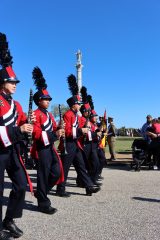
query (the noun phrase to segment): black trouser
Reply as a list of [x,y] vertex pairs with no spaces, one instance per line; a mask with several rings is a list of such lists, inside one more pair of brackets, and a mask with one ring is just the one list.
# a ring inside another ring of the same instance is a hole
[[86,159],[87,169],[93,182],[97,181],[99,173],[100,165],[100,163],[97,150],[97,145],[95,145],[95,144],[91,142],[87,142],[84,147],[84,152],[86,156]]
[[105,167],[107,162],[105,161],[107,161],[105,155],[105,150],[101,148],[98,148],[98,154],[100,162],[100,165],[99,174],[101,174],[104,167],[104,165]]
[[61,192],[65,191],[65,187],[68,175],[69,170],[72,163],[74,162],[75,168],[79,177],[82,181],[84,183],[85,187],[88,187],[93,185],[93,183],[86,169],[86,168],[82,151],[77,145],[78,144],[74,141],[68,141],[70,142],[66,142],[67,154],[63,156],[62,157],[62,161],[64,173],[64,182],[60,184],[57,185],[57,192]]
[[151,141],[151,142],[148,146],[148,154],[149,156],[153,155],[153,165],[155,165],[159,166],[160,164],[160,138],[156,138]]
[[27,179],[25,173],[25,172],[21,164],[17,154],[15,150],[12,146],[8,149],[3,151],[0,151],[0,227],[2,230],[2,205],[4,186],[4,176],[5,168],[8,174],[8,175],[12,182],[12,189],[10,193],[9,198],[6,214],[6,217],[11,218],[19,218],[22,216],[22,212],[24,204],[25,193],[27,184]]
[[48,193],[56,183],[60,176],[60,167],[59,160],[56,154],[52,148],[52,146],[49,146],[38,151],[39,158],[37,162],[37,196],[38,206],[43,207],[48,207],[52,204],[47,196]]

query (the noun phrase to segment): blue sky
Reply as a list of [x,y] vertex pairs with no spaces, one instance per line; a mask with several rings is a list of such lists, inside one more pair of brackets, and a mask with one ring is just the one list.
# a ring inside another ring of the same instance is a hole
[[82,52],[82,62],[84,66],[82,74],[83,80],[83,85],[87,87],[88,93],[92,95],[94,102],[95,109],[99,115],[103,115],[105,108],[108,116],[114,117],[115,124],[118,128],[122,126],[140,128],[144,122],[147,114],[152,114],[154,118],[160,116],[160,49],[160,0],[83,0],[79,1],[71,0],[30,0],[26,1],[20,0],[1,0],[0,10],[1,8],[0,31],[6,34],[9,42],[9,46],[14,63],[13,68],[21,82],[18,86],[14,98],[20,102],[26,112],[28,108],[29,88],[33,88],[32,71],[35,66],[40,66],[48,85],[48,90],[53,99],[51,104],[66,103],[66,99],[70,96],[66,80],[68,75],[72,73],[76,75],[76,53],[79,48]]

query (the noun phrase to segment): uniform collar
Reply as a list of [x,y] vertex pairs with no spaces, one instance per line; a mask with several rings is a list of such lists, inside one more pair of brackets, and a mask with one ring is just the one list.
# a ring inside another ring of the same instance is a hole
[[38,107],[39,110],[46,114],[48,112],[47,109],[41,108],[43,107]]
[[5,99],[6,100],[7,100],[10,104],[12,100],[12,96],[3,92],[1,94]]
[[79,113],[77,112],[72,109],[69,109],[76,115]]

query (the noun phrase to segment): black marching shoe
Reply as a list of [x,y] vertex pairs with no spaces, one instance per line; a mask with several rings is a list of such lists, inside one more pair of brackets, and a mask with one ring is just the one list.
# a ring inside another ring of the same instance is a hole
[[3,240],[13,240],[14,239],[11,234],[12,233],[2,230],[0,232],[0,239]]
[[101,183],[97,181],[96,182],[95,180],[94,185],[98,186],[102,186],[102,183]]
[[86,195],[88,196],[92,196],[92,193],[98,193],[96,192],[100,191],[100,187],[98,186],[89,186],[91,187],[87,187],[86,190]]
[[104,178],[104,176],[103,178],[100,174],[98,177],[98,180],[103,180]]
[[57,211],[57,209],[50,206],[48,207],[38,207],[39,211],[43,213],[50,214],[50,215],[56,213]]
[[13,220],[4,219],[3,222],[3,227],[4,229],[9,231],[12,236],[12,237],[17,238],[21,237],[23,235],[23,231],[18,228]]
[[70,197],[70,194],[65,191],[57,191],[56,194],[56,196],[68,198],[66,197]]

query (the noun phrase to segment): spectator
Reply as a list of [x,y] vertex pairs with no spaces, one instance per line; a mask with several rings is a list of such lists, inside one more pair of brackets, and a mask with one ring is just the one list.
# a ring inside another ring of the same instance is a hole
[[113,118],[112,117],[108,117],[108,122],[109,124],[108,129],[107,140],[109,148],[110,156],[111,154],[110,160],[116,160],[115,144],[116,140],[116,130],[115,126],[113,122]]
[[146,119],[147,119],[146,123],[144,123],[141,129],[141,134],[144,140],[146,140],[149,144],[151,141],[151,139],[149,135],[147,134],[146,133],[148,128],[151,127],[152,123],[152,116],[151,115],[147,115]]
[[156,118],[152,120],[152,126],[147,129],[146,134],[150,137],[151,141],[149,145],[148,154],[149,157],[153,156],[153,169],[155,170],[159,168],[160,166],[159,160],[160,158],[160,122]]

